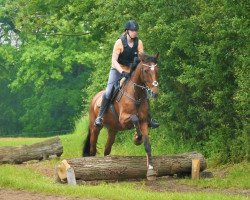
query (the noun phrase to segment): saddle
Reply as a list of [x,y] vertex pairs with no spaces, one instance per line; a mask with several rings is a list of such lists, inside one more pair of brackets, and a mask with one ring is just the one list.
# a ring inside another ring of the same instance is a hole
[[[116,98],[117,102],[119,102],[123,94],[123,93],[120,89],[124,86],[126,79],[127,78],[122,78],[121,80],[117,81],[117,82],[114,86],[112,90],[111,99],[110,105],[113,105],[114,100],[115,100]],[[101,95],[97,101],[97,106],[100,108],[102,100],[103,96],[102,98],[103,95]],[[119,92],[120,90],[120,94]]]
[[[110,104],[108,108],[110,109],[116,119],[119,120],[119,116],[115,110],[114,103],[115,99],[118,103],[119,102],[123,94],[123,90],[120,89],[125,85],[126,78],[122,78],[119,82],[118,80],[117,82],[114,86],[112,90],[111,97],[111,99]],[[100,109],[102,101],[103,97],[103,96],[102,94],[97,101],[97,105]],[[103,94],[105,92],[101,93]]]

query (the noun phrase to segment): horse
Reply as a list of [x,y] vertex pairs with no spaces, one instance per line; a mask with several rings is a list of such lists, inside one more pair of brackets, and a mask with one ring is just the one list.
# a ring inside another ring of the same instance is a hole
[[[159,53],[154,56],[150,56],[143,54],[139,56],[140,62],[134,70],[129,79],[127,79],[119,91],[112,104],[115,111],[115,114],[111,109],[107,108],[103,118],[103,125],[107,128],[108,136],[104,152],[104,157],[110,154],[112,146],[115,140],[116,134],[119,131],[136,128],[136,133],[134,137],[134,142],[138,145],[144,143],[147,159],[147,178],[151,177],[153,180],[156,176],[156,172],[154,169],[152,160],[151,149],[148,134],[148,117],[149,105],[148,94],[150,93],[153,98],[157,97],[159,92],[157,79],[158,77],[158,66],[157,62]],[[93,98],[90,104],[89,115],[89,121],[88,134],[83,147],[83,156],[95,156],[97,151],[96,148],[99,133],[101,128],[95,126],[94,121],[98,115],[99,109],[98,103],[102,97],[104,90],[96,94]]]

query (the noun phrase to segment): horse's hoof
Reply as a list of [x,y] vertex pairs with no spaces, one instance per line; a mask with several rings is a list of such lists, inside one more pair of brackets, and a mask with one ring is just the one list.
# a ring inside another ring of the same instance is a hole
[[133,140],[134,144],[137,145],[137,146],[142,144],[143,143],[142,136],[140,137],[139,138],[137,134],[135,134]]
[[152,181],[156,180],[156,176],[157,174],[155,170],[153,169],[148,169],[147,174],[147,180]]

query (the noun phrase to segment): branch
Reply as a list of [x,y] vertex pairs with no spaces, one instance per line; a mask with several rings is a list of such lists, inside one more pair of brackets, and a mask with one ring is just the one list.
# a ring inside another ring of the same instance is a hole
[[36,35],[38,34],[46,36],[59,36],[57,35],[61,36],[59,35],[64,36],[79,36],[88,35],[91,33],[89,32],[82,32],[78,33],[49,33],[51,34],[45,33],[32,33]]

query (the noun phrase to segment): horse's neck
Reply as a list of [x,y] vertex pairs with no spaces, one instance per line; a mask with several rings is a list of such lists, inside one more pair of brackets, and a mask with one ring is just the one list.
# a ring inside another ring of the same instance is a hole
[[137,84],[140,85],[142,84],[141,75],[140,77],[141,73],[141,65],[138,65],[131,77],[131,81],[132,81]]
[[131,77],[131,81],[129,81],[126,88],[126,92],[132,95],[136,98],[140,98],[144,96],[145,95],[145,91],[139,86],[144,86],[144,85],[141,79],[141,66],[137,66],[136,70],[134,72]]

